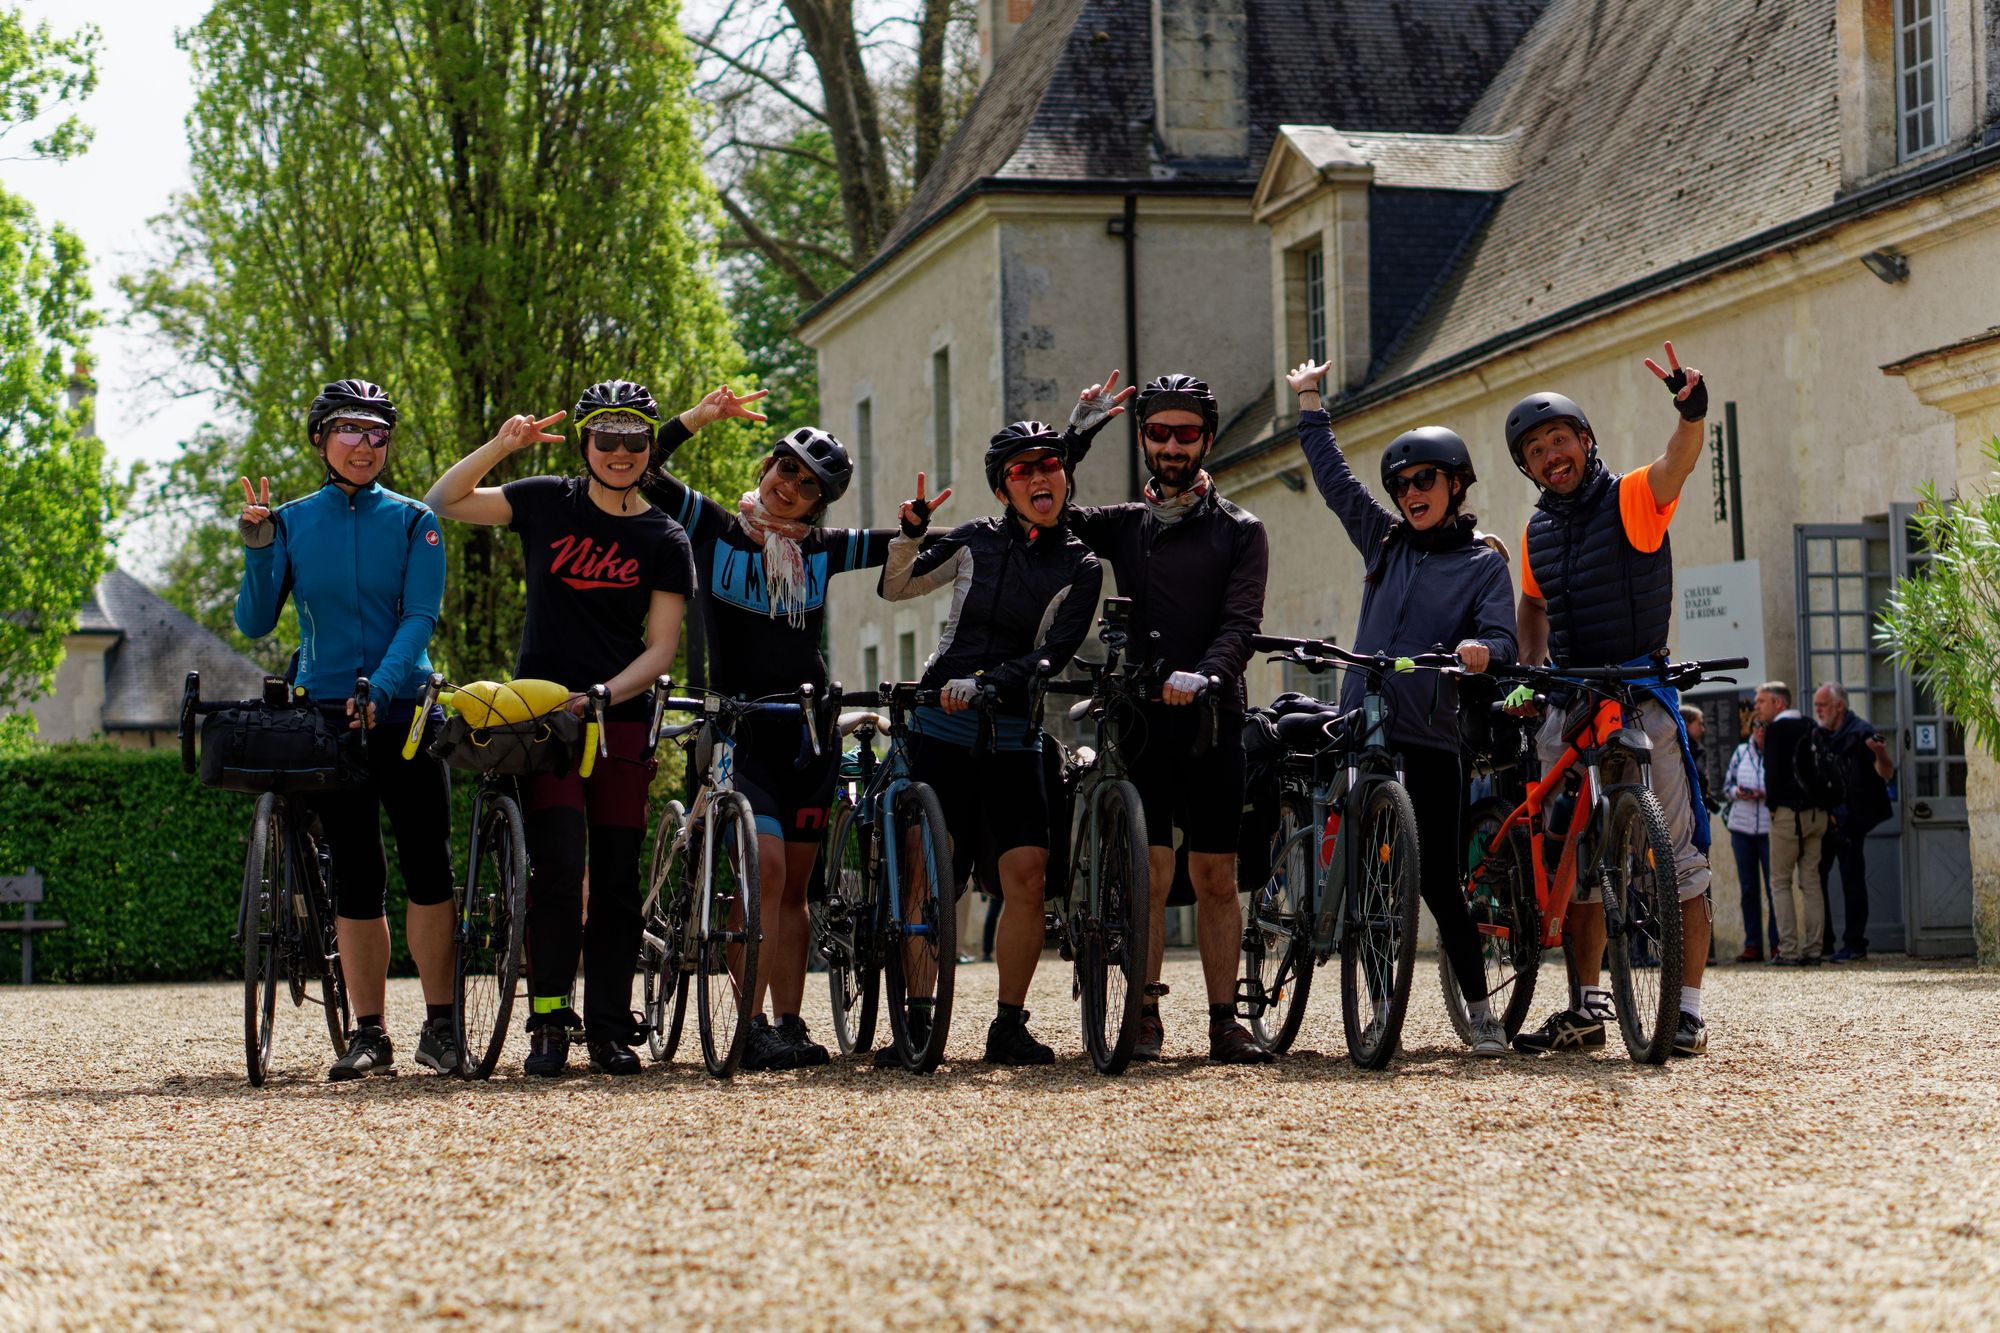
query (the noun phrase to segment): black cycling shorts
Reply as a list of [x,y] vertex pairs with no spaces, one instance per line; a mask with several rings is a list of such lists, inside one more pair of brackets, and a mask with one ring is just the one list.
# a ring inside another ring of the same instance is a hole
[[912,778],[930,786],[938,797],[953,845],[954,883],[962,889],[976,864],[994,864],[1002,854],[1020,847],[1049,848],[1049,806],[1043,780],[1041,753],[1029,750],[1000,750],[984,754],[938,739],[912,735],[907,738]]
[[1182,830],[1190,852],[1236,855],[1245,796],[1245,760],[1242,745],[1243,716],[1229,709],[1222,711],[1213,744],[1199,756],[1193,752],[1199,731],[1207,716],[1206,706],[1199,702],[1185,706],[1147,705],[1126,732],[1126,759],[1131,778],[1141,797],[1150,845],[1158,847],[1174,846],[1174,828]]
[[796,718],[782,715],[756,715],[739,724],[734,759],[735,784],[752,806],[758,834],[798,843],[817,843],[824,837],[828,813],[835,789],[839,759],[838,748],[829,744],[815,757]]

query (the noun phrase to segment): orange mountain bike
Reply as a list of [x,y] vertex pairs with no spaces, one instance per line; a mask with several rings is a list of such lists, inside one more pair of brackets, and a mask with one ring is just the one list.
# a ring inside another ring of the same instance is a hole
[[[1669,1055],[1678,1018],[1682,968],[1679,896],[1673,845],[1651,785],[1652,743],[1631,713],[1658,686],[1682,690],[1748,664],[1742,658],[1610,668],[1497,668],[1494,675],[1534,686],[1538,707],[1576,698],[1563,733],[1566,750],[1539,778],[1527,782],[1518,806],[1482,802],[1468,822],[1469,862],[1464,887],[1479,936],[1489,997],[1511,1040],[1528,1016],[1543,950],[1561,946],[1564,917],[1580,883],[1601,884],[1607,927],[1606,951],[1621,1034],[1634,1061],[1661,1064]],[[1465,1003],[1451,968],[1441,968],[1447,1011],[1462,1034],[1470,1030]],[[1521,772],[1537,769],[1533,727],[1520,728]],[[1666,755],[1659,761],[1681,763],[1680,755]]]

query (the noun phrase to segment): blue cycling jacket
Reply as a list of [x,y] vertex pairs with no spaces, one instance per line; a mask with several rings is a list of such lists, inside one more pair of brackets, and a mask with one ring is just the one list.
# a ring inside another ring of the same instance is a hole
[[352,696],[356,675],[367,675],[379,699],[414,700],[432,668],[426,650],[437,620],[444,585],[445,559],[438,519],[424,504],[371,483],[350,496],[330,481],[317,492],[272,511],[275,538],[268,547],[245,549],[245,568],[234,613],[238,629],[253,639],[271,633],[288,594],[296,599],[301,632],[298,682],[313,699],[344,699]]

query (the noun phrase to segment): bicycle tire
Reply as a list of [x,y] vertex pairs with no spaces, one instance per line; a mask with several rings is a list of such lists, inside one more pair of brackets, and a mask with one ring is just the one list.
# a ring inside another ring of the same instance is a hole
[[[1678,1024],[1682,975],[1681,923],[1676,860],[1666,821],[1651,790],[1626,786],[1611,793],[1610,832],[1601,869],[1606,911],[1607,947],[1615,1010],[1629,1055],[1635,1062],[1659,1064],[1669,1057]],[[1661,894],[1661,866],[1673,893]],[[1657,974],[1656,985],[1645,985],[1648,974]],[[1643,952],[1651,962],[1634,959],[1634,951]]]
[[[900,923],[889,923],[883,934],[882,956],[893,1042],[906,1069],[919,1074],[933,1072],[942,1059],[948,1038],[955,982],[956,952],[956,892],[942,893],[939,879],[951,875],[952,862],[944,817],[934,790],[922,782],[909,782],[892,803],[890,826],[885,835],[896,839],[901,884],[893,897],[878,885],[878,901],[884,914],[893,900],[902,902],[904,921],[927,932],[909,939]],[[912,986],[932,992],[932,1015],[926,1041],[913,1042],[908,1016]],[[915,836],[915,855],[907,833]],[[888,856],[879,859],[886,873]]]
[[[346,1054],[352,1025],[330,889],[322,871],[323,864],[317,858],[317,849],[309,837],[303,840],[303,849],[313,856],[305,875],[306,937],[316,948],[320,996],[319,1000],[336,1061]],[[298,865],[294,862],[295,880]]]
[[[1542,954],[1542,917],[1523,857],[1529,852],[1526,839],[1514,834],[1503,873],[1491,868],[1485,881],[1474,882],[1469,867],[1461,883],[1479,940],[1489,1001],[1500,1000],[1499,1016],[1510,1041],[1526,1021],[1536,986]],[[1466,861],[1478,850],[1484,864],[1491,855],[1490,839],[1514,808],[1507,801],[1488,797],[1472,805],[1466,820]],[[1455,971],[1442,948],[1439,955],[1440,984],[1448,1017],[1461,1040],[1472,1043],[1469,1013]]]
[[875,909],[867,867],[866,831],[853,807],[844,801],[835,810],[822,868],[829,881],[823,903],[838,916],[821,918],[817,948],[826,965],[834,1035],[842,1055],[866,1053],[873,1047],[879,1012],[881,970],[872,933]]
[[244,953],[244,1033],[246,1066],[251,1086],[262,1086],[268,1078],[278,979],[277,920],[284,893],[285,827],[278,796],[267,792],[257,800],[245,862],[243,886],[239,909],[239,931]]
[[669,801],[656,823],[648,880],[648,891],[642,915],[641,961],[643,978],[643,1017],[648,1026],[648,1053],[655,1062],[671,1062],[683,1034],[688,987],[687,958],[688,910],[685,848],[675,846],[686,821],[684,809],[678,801]]
[[1343,1023],[1351,1062],[1363,1069],[1382,1069],[1394,1056],[1406,1014],[1414,961],[1420,905],[1418,845],[1413,806],[1401,783],[1386,779],[1369,785],[1361,814],[1358,870],[1361,883],[1346,886],[1350,899],[1341,909],[1349,914],[1341,945]]
[[465,887],[459,896],[455,938],[453,1017],[458,1045],[460,1076],[469,1079],[487,1079],[498,1065],[508,1033],[525,947],[526,888],[528,869],[524,822],[517,803],[503,792],[489,795],[480,816],[479,857],[469,860]]
[[761,928],[758,879],[759,861],[753,810],[744,796],[730,791],[716,798],[707,817],[714,822],[714,856],[710,865],[709,909],[705,917],[694,918],[698,939],[697,983],[699,995],[698,1026],[704,1062],[713,1077],[730,1078],[740,1063],[754,1009]]
[[1279,827],[1271,846],[1271,861],[1265,882],[1250,894],[1242,946],[1245,980],[1254,982],[1262,1005],[1253,1003],[1247,1022],[1254,1041],[1267,1052],[1282,1054],[1292,1046],[1302,1023],[1316,966],[1310,939],[1317,908],[1319,870],[1314,855],[1315,839],[1296,836],[1311,820],[1311,803],[1302,793],[1288,792],[1281,797]]
[[1121,1074],[1129,1065],[1139,1032],[1148,953],[1150,879],[1147,834],[1140,795],[1128,780],[1104,782],[1095,792],[1097,849],[1092,858],[1101,869],[1095,893],[1082,866],[1071,866],[1071,901],[1082,901],[1075,969],[1078,982],[1084,1044],[1099,1074]]

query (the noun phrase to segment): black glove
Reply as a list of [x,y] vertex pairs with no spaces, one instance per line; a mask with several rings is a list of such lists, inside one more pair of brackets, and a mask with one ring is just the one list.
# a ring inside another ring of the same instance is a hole
[[899,524],[902,535],[908,539],[914,540],[920,538],[927,530],[932,508],[931,503],[924,499],[915,499],[908,503],[915,516],[914,523],[909,519],[900,519]]
[[1686,369],[1677,368],[1668,375],[1663,382],[1668,391],[1676,396],[1675,405],[1683,419],[1690,422],[1702,420],[1706,415],[1708,404],[1708,393],[1706,380],[1697,381],[1694,388],[1684,400],[1677,397],[1687,385],[1688,377]]

